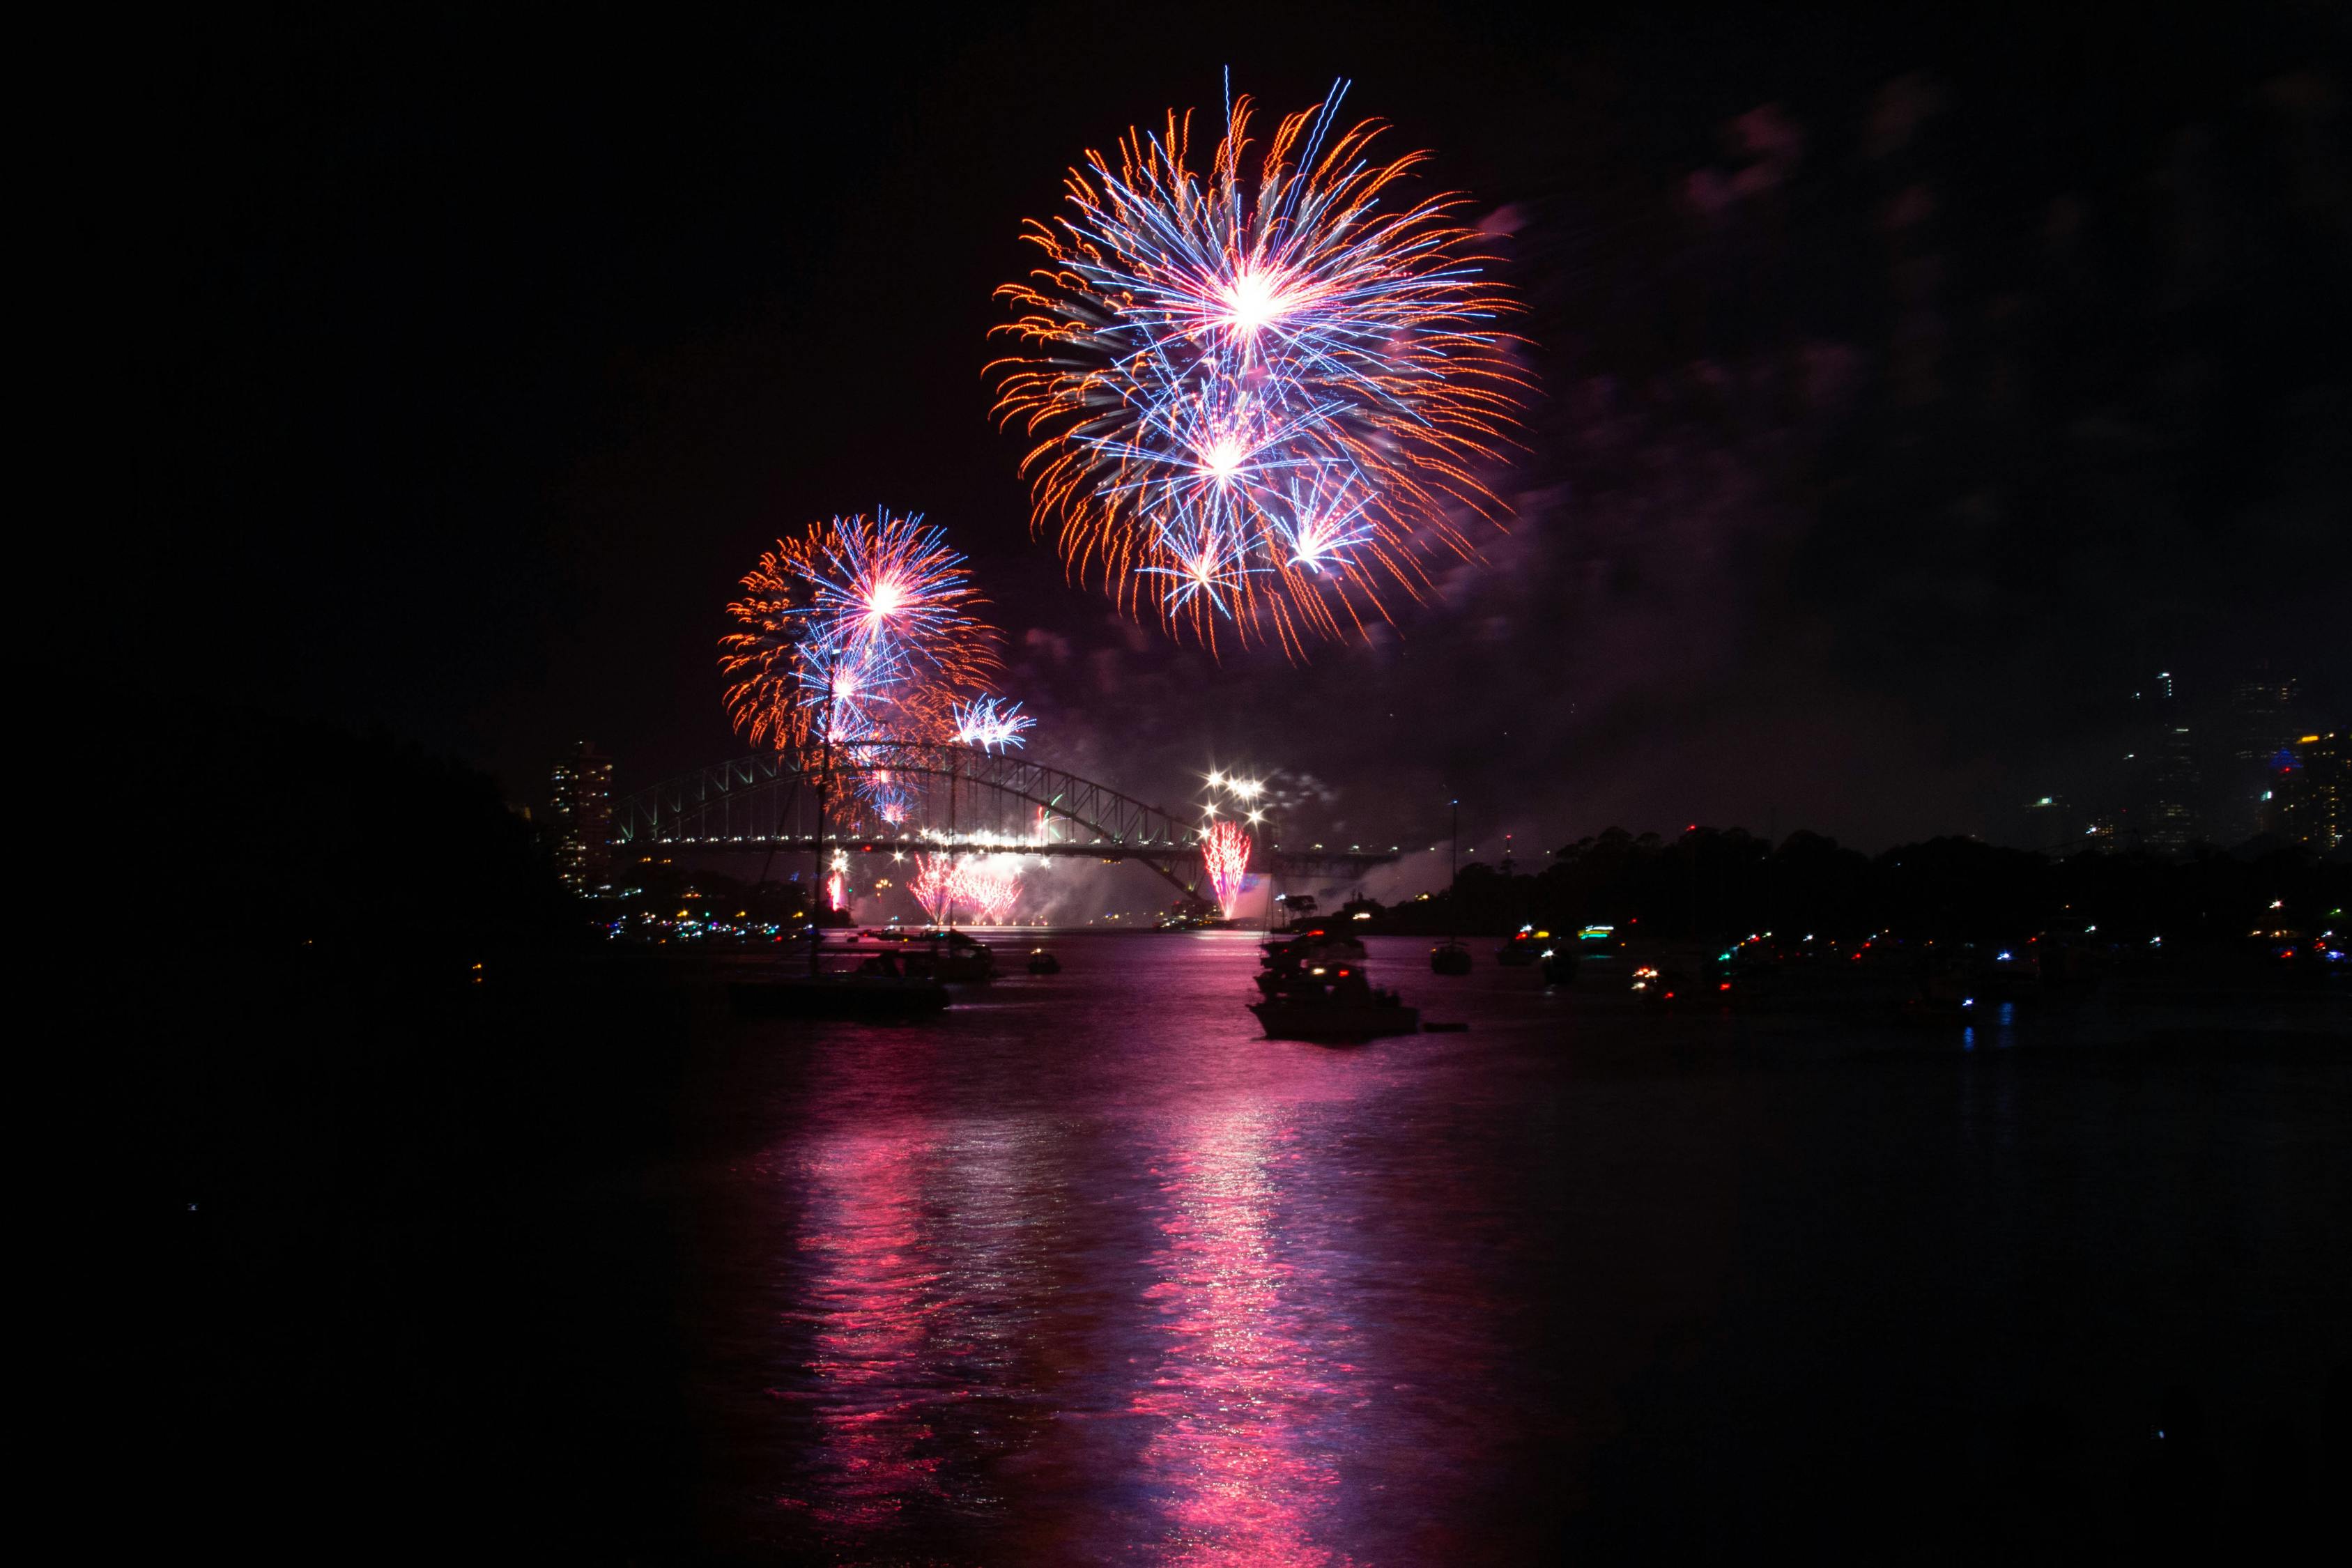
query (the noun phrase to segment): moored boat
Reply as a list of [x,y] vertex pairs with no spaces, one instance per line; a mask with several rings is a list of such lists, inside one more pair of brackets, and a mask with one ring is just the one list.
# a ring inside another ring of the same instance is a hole
[[862,931],[853,951],[863,952],[868,942],[895,957],[907,973],[952,984],[985,983],[994,976],[994,952],[986,945],[957,931],[941,929],[910,930],[886,929]]
[[1535,964],[1549,946],[1550,931],[1536,930],[1532,925],[1523,925],[1511,938],[1498,946],[1495,954],[1497,963],[1506,966],[1528,966]]
[[1264,945],[1257,984],[1263,999],[1249,1005],[1269,1037],[1319,1041],[1354,1041],[1418,1031],[1419,1011],[1402,1003],[1393,992],[1371,987],[1364,969],[1364,946],[1353,938],[1316,927]]
[[1267,1037],[1312,1041],[1357,1041],[1394,1035],[1417,1033],[1420,1027],[1418,1009],[1402,1004],[1391,991],[1373,991],[1369,1001],[1360,1005],[1338,1002],[1313,1003],[1286,999],[1251,1003],[1250,1009],[1258,1017]]

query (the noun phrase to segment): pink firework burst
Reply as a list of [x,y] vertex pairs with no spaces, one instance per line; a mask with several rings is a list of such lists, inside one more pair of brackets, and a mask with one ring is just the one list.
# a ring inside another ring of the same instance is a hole
[[1013,910],[1019,889],[1018,861],[1007,856],[964,861],[959,868],[958,894],[974,906],[981,923],[1002,924]]
[[906,884],[933,925],[944,923],[958,895],[958,867],[953,858],[945,854],[926,853],[919,857],[917,874]]
[[1246,828],[1237,821],[1221,820],[1213,824],[1202,837],[1201,852],[1203,866],[1213,886],[1223,916],[1230,921],[1234,915],[1243,881],[1248,870],[1252,846]]

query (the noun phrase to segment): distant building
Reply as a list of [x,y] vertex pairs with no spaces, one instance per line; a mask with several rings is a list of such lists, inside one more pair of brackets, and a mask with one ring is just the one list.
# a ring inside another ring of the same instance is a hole
[[2263,802],[2273,788],[2271,775],[2275,759],[2298,735],[2294,709],[2299,683],[2294,676],[2279,674],[2264,662],[2259,663],[2231,689],[2229,703],[2231,732],[2221,808],[2226,809],[2225,832],[2234,834],[2251,823],[2259,827],[2268,826]]
[[2352,825],[2347,822],[2347,795],[2352,795],[2352,734],[2334,731],[2299,736],[2275,757],[2263,813],[2264,828],[2283,837],[2325,853],[2345,847]]
[[2026,804],[2023,808],[2027,827],[2027,842],[2030,847],[2045,852],[2071,850],[2081,847],[2075,841],[2084,837],[2065,797],[2057,795],[2045,795]]
[[556,861],[561,878],[575,893],[589,893],[604,885],[609,879],[611,824],[610,787],[612,762],[596,752],[592,742],[579,742],[572,755],[557,763],[551,773],[550,826],[554,837]]
[[2196,805],[2201,784],[2193,735],[2175,692],[2173,678],[2166,671],[2138,699],[2146,707],[2147,719],[2137,757],[2141,780],[2139,826],[2147,848],[2174,853],[2187,849],[2200,836]]

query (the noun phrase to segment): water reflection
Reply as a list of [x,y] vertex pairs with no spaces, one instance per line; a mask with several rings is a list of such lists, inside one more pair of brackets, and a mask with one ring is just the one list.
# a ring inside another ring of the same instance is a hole
[[[1837,1510],[1821,1488],[1933,1411],[1989,1409],[2095,1374],[2085,1411],[2128,1406],[2122,1372],[2178,1352],[2170,1340],[2073,1328],[2140,1322],[2182,1268],[2176,1237],[2242,1223],[2179,1170],[2175,1151],[2226,1112],[2249,1142],[2280,1126],[2298,1192],[2326,1192],[2303,1152],[2339,1146],[2315,1093],[2211,1096],[2191,1081],[2005,1046],[2064,1040],[2049,1014],[1983,1008],[1965,1066],[1947,1034],[1715,1016],[1661,1021],[1597,990],[1550,995],[1523,973],[1485,968],[1442,999],[1474,1028],[1339,1052],[1263,1041],[1242,1011],[1251,950],[1111,937],[1060,943],[1066,972],[1033,988],[1011,979],[921,1029],[746,1027],[741,1036],[747,1148],[712,1189],[698,1401],[710,1560],[949,1564],[1493,1563],[1753,1552],[1782,1510]],[[2317,1341],[2276,1316],[2275,1274],[2216,1268],[2199,1286],[2281,1390],[2305,1390]],[[1995,1437],[1965,1425],[1921,1461],[1956,1461],[1970,1499],[1999,1498]],[[2168,1087],[2152,1121],[2125,1121],[2119,1082]],[[1374,946],[1390,973],[1425,961],[1425,942]],[[2047,1333],[2025,1309],[2044,1276],[2060,1279]],[[1902,1172],[1906,1201],[1893,1207],[1855,1170]],[[2254,1082],[2306,1088],[2319,1069],[2294,1064]],[[2289,1281],[2341,1297],[2334,1275]]]
[[1350,1407],[1362,1404],[1358,1368],[1349,1362],[1357,1334],[1328,1310],[1343,1298],[1328,1276],[1329,1249],[1299,1232],[1329,1215],[1302,1213],[1313,1201],[1284,1185],[1302,1159],[1302,1142],[1290,1114],[1262,1104],[1245,1104],[1192,1122],[1188,1143],[1170,1151],[1159,1171],[1166,1208],[1159,1226],[1165,1243],[1150,1260],[1158,1279],[1145,1294],[1160,1315],[1167,1342],[1152,1379],[1134,1394],[1133,1409],[1156,1423],[1140,1460],[1161,1518],[1159,1560],[1192,1564],[1314,1565],[1339,1560],[1318,1538],[1338,1502],[1338,1448]]
[[[1037,1400],[1033,1321],[1049,1290],[1042,1276],[1052,1246],[1036,1216],[1053,1210],[1053,1184],[1041,1172],[1032,1132],[1004,1120],[898,1115],[871,1131],[844,1125],[814,1142],[798,1173],[806,1185],[800,1247],[807,1353],[792,1392],[814,1418],[815,1437],[797,1494],[782,1499],[837,1545],[867,1547],[896,1535],[933,1533],[949,1518],[969,1525],[1002,1503],[986,1470],[992,1458],[1027,1440]],[[873,1112],[869,1096],[853,1096],[845,1121]],[[906,1070],[901,1064],[870,1068],[886,1075]]]
[[835,1136],[813,1152],[807,1169],[813,1200],[803,1246],[814,1266],[807,1293],[814,1329],[810,1363],[824,1472],[814,1488],[816,1516],[832,1534],[865,1536],[898,1515],[911,1499],[938,1494],[937,1464],[922,1364],[948,1306],[936,1289],[940,1274],[922,1246],[918,1166],[930,1146],[922,1130],[901,1129]]

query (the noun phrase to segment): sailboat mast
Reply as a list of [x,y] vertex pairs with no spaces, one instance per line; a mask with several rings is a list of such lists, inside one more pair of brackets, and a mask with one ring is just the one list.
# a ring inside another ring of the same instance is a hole
[[812,917],[809,963],[811,978],[820,976],[824,901],[827,895],[827,869],[824,855],[824,833],[827,821],[832,769],[832,730],[834,726],[835,669],[829,659],[817,793],[817,818],[814,839],[815,866],[811,890]]
[[1449,943],[1458,939],[1459,910],[1458,904],[1458,798],[1450,802],[1452,809],[1450,833],[1448,905],[1449,919]]

